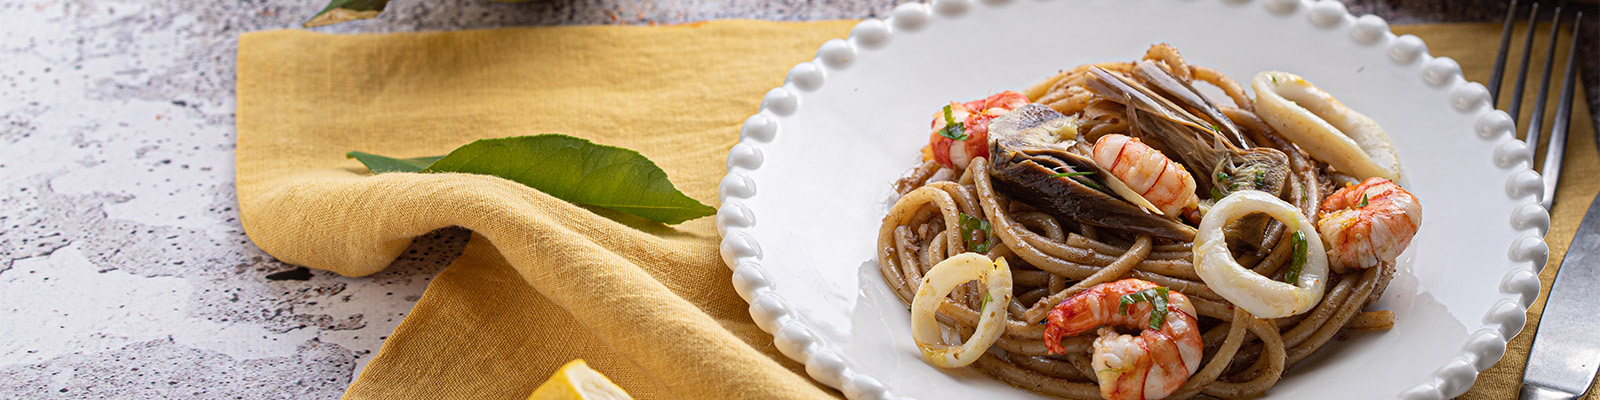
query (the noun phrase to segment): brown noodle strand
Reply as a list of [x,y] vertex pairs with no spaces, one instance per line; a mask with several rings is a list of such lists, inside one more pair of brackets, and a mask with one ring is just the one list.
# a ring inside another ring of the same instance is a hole
[[1058,292],[1064,290],[1068,287],[1066,278],[1059,275],[1052,274],[1051,280],[1050,280],[1048,288],[1051,293]]
[[1372,292],[1376,285],[1378,270],[1374,268],[1370,268],[1361,274],[1359,287],[1345,300],[1345,306],[1340,308],[1335,315],[1309,338],[1298,346],[1290,349],[1289,360],[1291,364],[1300,361],[1325,344],[1359,311],[1361,306]]
[[1192,80],[1190,68],[1186,62],[1175,48],[1165,43],[1160,44],[1152,45],[1144,56],[1143,60],[1149,60],[1160,61],[1166,65],[1174,77],[1187,83]]
[[1031,304],[1035,303],[1040,299],[1052,293],[1049,288],[1044,288],[1034,289],[1017,296],[1016,299],[1023,304]]
[[1098,376],[1095,372],[1092,364],[1091,353],[1087,352],[1072,352],[1061,357],[1079,369],[1081,373],[1089,378],[1089,382],[1098,383]]
[[920,285],[922,276],[920,272],[921,268],[913,255],[916,251],[907,249],[911,247],[909,236],[909,229],[903,226],[895,229],[895,241],[897,250],[901,256],[901,264],[908,267],[903,269],[905,282],[910,286]]
[[944,246],[946,235],[934,235],[934,238],[922,250],[921,254],[923,258],[921,262],[919,272],[926,274],[931,267],[944,259],[943,255],[945,251]]
[[[1003,337],[996,342],[997,346],[1010,353],[1032,356],[1046,356],[1051,355],[1043,340],[1036,339]],[[1092,337],[1081,336],[1065,338],[1061,342],[1068,353],[1086,353],[1091,351]]]
[[[1202,368],[1189,378],[1186,383],[1167,397],[1171,399],[1184,399],[1194,396],[1206,388],[1220,376],[1227,368],[1234,355],[1239,349],[1245,339],[1245,330],[1253,323],[1248,320],[1255,319],[1247,312],[1240,309],[1234,311],[1232,322],[1227,324],[1226,335],[1221,341],[1221,345]],[[1214,331],[1221,331],[1221,326]]]
[[[1011,232],[1011,233],[1042,253],[1050,257],[1092,267],[1105,267],[1116,261],[1126,250],[1117,251],[1114,255],[1101,254],[1086,248],[1073,245],[1072,238],[1079,238],[1087,243],[1100,243],[1076,234],[1068,235],[1067,244],[1052,240],[1027,230]],[[1199,276],[1194,272],[1192,262],[1187,260],[1152,260],[1142,257],[1134,267],[1140,271],[1194,280],[1198,280]],[[1101,243],[1111,249],[1112,245]],[[1192,253],[1188,256],[1192,259]]]
[[894,188],[898,194],[903,195],[918,187],[922,186],[925,182],[939,170],[943,166],[932,160],[928,160],[913,169],[906,175],[894,184]]
[[1392,279],[1396,270],[1396,266],[1392,263],[1387,262],[1383,262],[1374,268],[1379,269],[1376,285],[1367,301],[1363,306],[1369,306],[1377,302],[1381,295],[1386,289],[1389,283]]
[[[1078,234],[1068,234],[1066,241],[1067,247],[1091,251],[1087,256],[1092,258],[1081,260],[1074,259],[1073,261],[1096,265],[1109,265],[1114,258],[1128,251],[1128,248],[1093,240]],[[1142,267],[1171,269],[1188,269],[1192,275],[1192,263],[1193,255],[1192,251],[1186,249],[1161,252],[1152,249],[1151,253],[1146,255],[1145,260],[1140,262]],[[1074,251],[1073,256],[1085,253]],[[1191,279],[1199,279],[1198,276],[1192,276]],[[1030,238],[1030,243],[1036,241]],[[1046,252],[1051,253],[1047,248]]]
[[976,369],[1019,388],[1047,395],[1070,399],[1094,400],[1100,398],[1099,388],[1092,384],[1087,384],[1065,379],[1055,378],[1024,369],[1004,360],[992,354],[983,354],[973,365]]
[[[1221,346],[1226,338],[1233,324],[1230,320],[1218,323],[1218,324],[1202,333],[1202,342],[1205,349],[1209,350],[1208,354]],[[1209,355],[1207,358],[1211,358]]]
[[1079,370],[1069,362],[1057,360],[1051,358],[1038,356],[1029,356],[1013,353],[1008,353],[1006,359],[1019,367],[1053,378],[1075,380],[1086,380]]
[[[1253,270],[1260,275],[1271,277],[1283,266],[1287,264],[1291,260],[1293,253],[1293,240],[1279,240],[1270,252]],[[1319,240],[1319,238],[1308,238],[1308,240]]]
[[973,194],[963,186],[952,182],[936,182],[925,185],[928,187],[933,187],[944,191],[952,197],[956,202],[961,213],[975,216],[979,213],[977,204]]
[[1198,315],[1208,317],[1220,319],[1230,318],[1234,310],[1232,306],[1224,302],[1208,300],[1203,298],[1191,297],[1189,300],[1195,308]]
[[1013,285],[1025,287],[1038,287],[1047,285],[1051,274],[1043,271],[1035,270],[1016,270],[1013,267],[1012,277],[1013,281]]
[[1286,352],[1278,330],[1272,324],[1252,318],[1248,322],[1250,331],[1260,338],[1266,350],[1267,364],[1264,371],[1249,381],[1237,383],[1218,381],[1214,381],[1204,389],[1204,393],[1211,396],[1226,398],[1251,398],[1258,397],[1278,381],[1286,367]]
[[1141,235],[1131,249],[1115,262],[1092,275],[1087,277],[1065,290],[1053,294],[1035,303],[1026,311],[1024,321],[1034,325],[1044,319],[1049,310],[1072,295],[1099,284],[1109,282],[1130,272],[1137,263],[1150,249],[1152,239],[1147,235]]
[[[1232,101],[1236,108],[1246,111],[1253,111],[1253,102],[1240,84],[1216,70],[1208,67],[1190,65],[1189,69],[1192,73],[1195,80],[1204,81],[1222,90]],[[1227,115],[1228,118],[1237,121],[1231,115]]]
[[1052,240],[1059,242],[1066,239],[1060,224],[1052,217],[1046,214],[1039,212],[1026,212],[1016,214],[1014,218],[1024,226],[1034,229],[1044,231],[1044,235]]
[[1007,309],[1011,319],[1020,319],[1024,314],[1026,310],[1025,306],[1014,297],[1008,302]]
[[1350,294],[1358,278],[1348,274],[1329,290],[1324,296],[1324,301],[1296,326],[1283,334],[1284,341],[1291,346],[1298,345],[1311,335],[1335,314]]
[[[938,307],[938,314],[947,317],[963,326],[977,326],[980,317],[976,311],[952,300],[948,299]],[[1008,319],[1005,323],[1005,335],[1016,337],[1031,338],[1043,337],[1044,325],[1032,325],[1026,324],[1019,320],[1012,320]]]
[[1379,310],[1360,313],[1353,317],[1349,323],[1344,326],[1344,329],[1353,331],[1384,330],[1392,328],[1394,324],[1395,314],[1389,310]]

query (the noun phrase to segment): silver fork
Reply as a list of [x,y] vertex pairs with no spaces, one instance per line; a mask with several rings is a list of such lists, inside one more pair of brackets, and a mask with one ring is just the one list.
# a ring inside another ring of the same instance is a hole
[[[1531,4],[1517,77],[1508,107],[1505,110],[1519,126],[1526,126],[1525,142],[1531,151],[1537,151],[1542,133],[1543,118],[1557,49],[1557,43],[1562,22],[1562,10],[1558,3],[1551,19],[1549,39],[1537,96],[1534,103],[1529,121],[1518,121],[1539,17],[1539,3]],[[1547,150],[1542,158],[1543,166],[1538,170],[1544,179],[1544,189],[1541,199],[1542,204],[1547,210],[1552,206],[1560,174],[1570,120],[1576,76],[1577,40],[1582,13],[1580,10],[1572,20],[1571,41],[1560,94],[1553,125],[1550,129]],[[1498,104],[1500,88],[1503,82],[1506,57],[1510,50],[1514,24],[1518,13],[1518,0],[1511,0],[1503,27],[1501,40],[1488,86],[1491,102]]]
[[[1593,317],[1594,302],[1591,291],[1600,284],[1600,210],[1599,197],[1590,206],[1577,231],[1553,282],[1527,359],[1519,400],[1576,399],[1586,395],[1600,367],[1600,343],[1595,340],[1594,332],[1600,329],[1600,320]],[[1572,37],[1560,95],[1541,169],[1544,185],[1541,201],[1546,210],[1552,206],[1559,177],[1570,121],[1574,88],[1576,79],[1577,39],[1583,12],[1578,12],[1572,23]],[[1529,120],[1522,124],[1526,126],[1525,141],[1531,150],[1538,150],[1545,108],[1562,20],[1559,4],[1551,18],[1549,43],[1538,93]],[[1538,3],[1531,8],[1518,75],[1507,112],[1516,120],[1520,110],[1534,38],[1539,19]],[[1517,13],[1517,0],[1512,0],[1505,22],[1499,50],[1489,84],[1491,99],[1497,101]]]

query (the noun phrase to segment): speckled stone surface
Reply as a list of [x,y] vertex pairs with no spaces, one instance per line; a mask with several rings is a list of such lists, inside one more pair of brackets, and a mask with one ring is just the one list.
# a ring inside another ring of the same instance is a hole
[[[336,399],[423,292],[429,280],[462,250],[469,233],[459,229],[440,230],[420,240],[393,266],[374,276],[352,279],[282,264],[253,246],[240,228],[232,183],[234,133],[234,60],[239,32],[295,27],[323,6],[320,0],[216,2],[168,0],[0,0],[0,269],[0,398],[263,398]],[[502,3],[479,0],[397,0],[381,18],[321,28],[329,32],[375,32],[465,29],[528,25],[678,23],[720,18],[796,20],[883,17],[897,1],[639,1],[541,1]],[[1352,13],[1374,13],[1396,24],[1448,21],[1497,21],[1505,14],[1501,1],[1346,1]],[[1582,39],[1589,108],[1600,102],[1600,29],[1591,29]],[[1600,8],[1589,2],[1585,25],[1600,28]]]

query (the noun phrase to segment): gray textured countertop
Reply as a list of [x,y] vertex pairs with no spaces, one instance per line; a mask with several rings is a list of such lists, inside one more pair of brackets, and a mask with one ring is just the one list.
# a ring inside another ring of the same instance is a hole
[[[302,270],[276,261],[253,246],[240,228],[232,180],[234,133],[234,59],[239,32],[295,27],[326,4],[320,0],[223,2],[164,0],[0,0],[0,261],[0,378],[0,398],[336,398],[418,299],[431,277],[462,249],[468,234],[460,229],[444,229],[416,242],[404,258],[378,275],[358,279]],[[499,3],[482,0],[397,0],[381,18],[322,28],[330,33],[465,29],[523,25],[673,23],[732,17],[787,20],[881,17],[898,1],[693,1],[543,1]],[[1354,14],[1376,13],[1395,24],[1450,21],[1498,21],[1505,11],[1502,1],[1346,1]],[[1590,110],[1600,97],[1599,28],[1583,37]],[[1600,27],[1600,14],[1591,2],[1585,26]]]

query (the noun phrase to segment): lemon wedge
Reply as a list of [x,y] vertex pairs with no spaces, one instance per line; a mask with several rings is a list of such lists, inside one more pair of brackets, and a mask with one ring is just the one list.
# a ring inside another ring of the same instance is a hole
[[628,394],[603,375],[592,369],[581,359],[576,359],[566,364],[533,392],[528,400],[568,400],[572,399],[595,400],[614,400],[633,399]]

